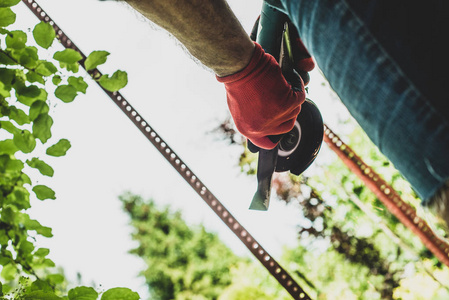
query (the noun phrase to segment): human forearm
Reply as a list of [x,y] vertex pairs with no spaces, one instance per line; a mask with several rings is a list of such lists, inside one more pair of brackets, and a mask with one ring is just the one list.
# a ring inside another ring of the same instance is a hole
[[213,70],[219,76],[224,76],[232,74],[241,70],[247,65],[251,58],[254,49],[254,45],[227,4],[225,0],[126,0],[129,4],[154,23],[165,29],[172,34],[186,47],[189,52],[206,66]]

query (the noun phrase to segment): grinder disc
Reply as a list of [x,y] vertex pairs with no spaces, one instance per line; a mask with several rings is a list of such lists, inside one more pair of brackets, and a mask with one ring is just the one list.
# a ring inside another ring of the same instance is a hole
[[301,111],[296,120],[294,128],[288,133],[283,136],[279,144],[278,156],[275,171],[280,172],[289,171],[295,175],[299,175],[306,170],[315,159],[320,149],[323,138],[324,130],[322,117],[316,105],[310,99],[306,99],[306,101],[302,104]]

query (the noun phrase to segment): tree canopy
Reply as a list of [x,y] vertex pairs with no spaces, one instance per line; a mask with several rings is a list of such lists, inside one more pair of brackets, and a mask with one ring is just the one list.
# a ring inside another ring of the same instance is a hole
[[218,234],[209,232],[201,225],[187,225],[179,211],[174,212],[168,207],[161,208],[152,200],[144,200],[141,196],[129,193],[120,196],[124,209],[130,217],[130,224],[134,227],[133,239],[138,242],[138,246],[130,252],[144,259],[147,267],[142,273],[146,280],[152,299],[164,300],[175,299],[179,300],[198,299],[236,300],[241,299],[290,299],[290,297],[258,262],[251,261],[249,258],[236,256],[219,238]]
[[143,259],[149,267],[142,272],[146,279],[151,293],[154,299],[217,299],[224,288],[230,284],[231,280],[230,270],[237,264],[238,259],[227,246],[223,244],[215,234],[208,233],[203,226],[189,227],[183,220],[179,212],[171,213],[168,208],[158,209],[154,201],[145,202],[142,198],[136,195],[128,194],[121,197],[125,210],[130,217],[132,226],[136,229],[133,237],[140,245],[131,251]]

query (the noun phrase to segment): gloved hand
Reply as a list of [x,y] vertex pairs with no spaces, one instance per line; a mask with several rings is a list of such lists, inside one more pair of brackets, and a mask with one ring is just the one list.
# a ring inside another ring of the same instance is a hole
[[275,147],[277,143],[268,137],[287,133],[293,128],[296,118],[300,111],[301,105],[305,100],[305,93],[303,83],[300,87],[294,88],[284,79],[279,66],[275,59],[269,54],[265,53],[261,46],[255,43],[256,46],[251,60],[247,66],[241,71],[235,74],[223,77],[217,77],[218,81],[224,83],[227,93],[227,100],[229,108],[235,124],[239,132],[249,139],[257,146],[264,149],[271,149]]

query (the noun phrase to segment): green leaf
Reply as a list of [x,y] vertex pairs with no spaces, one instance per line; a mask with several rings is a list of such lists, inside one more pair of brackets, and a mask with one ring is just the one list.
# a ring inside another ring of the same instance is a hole
[[4,172],[21,172],[22,168],[23,170],[24,165],[22,161],[14,158],[10,158],[10,157],[6,155],[2,155],[1,157],[0,155],[0,163],[3,168]]
[[42,299],[49,300],[59,300],[63,298],[61,298],[55,295],[56,294],[52,291],[34,291],[27,293],[23,296],[23,300],[44,300]]
[[41,140],[42,143],[46,143],[47,141],[51,136],[51,127],[53,123],[53,119],[47,114],[41,114],[34,120],[32,128],[34,137],[40,140]]
[[30,194],[26,188],[22,187],[15,186],[13,192],[8,195],[7,198],[8,203],[10,203],[20,210],[25,209],[27,209],[31,207],[30,202]]
[[4,129],[10,133],[13,134],[18,134],[20,133],[20,129],[16,128],[13,123],[12,123],[8,121],[0,121],[0,128]]
[[33,121],[41,114],[47,114],[49,111],[49,107],[45,101],[38,100],[34,102],[33,103],[30,108],[29,113],[29,118],[32,122]]
[[49,238],[53,236],[52,231],[53,230],[49,227],[43,226],[35,231],[37,232],[37,233],[45,237]]
[[20,102],[28,106],[31,106],[35,101],[39,100],[46,101],[48,96],[48,93],[43,89],[38,89],[38,95],[33,97],[29,97],[21,95],[16,95],[19,102]]
[[14,134],[13,140],[18,149],[24,153],[29,153],[33,151],[36,145],[36,141],[33,135],[27,130],[23,130],[19,132]]
[[35,168],[43,175],[52,177],[54,175],[54,171],[52,167],[43,161],[35,157],[30,160],[26,160],[26,162],[30,167]]
[[1,272],[1,276],[7,281],[13,280],[18,272],[15,266],[11,263],[5,266],[4,266]]
[[72,102],[75,98],[77,94],[77,90],[74,86],[70,85],[61,85],[57,87],[55,91],[55,96],[61,100],[66,103]]
[[0,82],[2,82],[7,89],[10,90],[11,87],[16,75],[14,70],[9,69],[5,68],[0,68]]
[[57,143],[51,146],[46,150],[46,154],[48,155],[57,157],[64,156],[68,150],[71,146],[70,141],[69,141],[66,139],[60,139]]
[[110,53],[106,51],[93,51],[93,52],[89,54],[89,55],[85,61],[84,65],[86,70],[91,70],[96,68],[97,66],[102,64],[106,62],[107,58],[107,57]]
[[[49,284],[45,281],[37,279],[37,280],[32,283],[31,286],[31,291],[37,291],[52,292],[53,290]],[[37,251],[36,251],[34,255],[40,250],[46,248],[41,248]],[[48,250],[47,248],[46,250]]]
[[[44,259],[41,265],[43,267],[45,267],[50,268],[55,267],[55,263],[50,259]],[[50,275],[47,276],[47,277],[48,278]],[[52,236],[51,234],[50,238]],[[41,234],[43,235],[42,232]]]
[[34,244],[26,240],[22,240],[20,244],[19,251],[19,256],[26,256],[30,254],[34,249]]
[[20,160],[15,159],[11,159],[11,160],[7,166],[7,169],[5,169],[9,172],[20,172],[23,168],[23,162]]
[[12,139],[8,139],[0,141],[0,155],[3,154],[13,155],[15,153],[19,150],[15,144],[14,143]]
[[20,2],[20,0],[0,0],[0,7],[7,7],[14,6]]
[[[0,155],[0,173],[6,173],[6,171],[8,167],[9,161],[10,163],[11,157],[9,155],[3,154],[4,155]],[[1,215],[0,217],[2,217]],[[2,205],[3,207],[3,204]]]
[[60,284],[64,282],[65,278],[63,275],[59,274],[49,274],[51,275],[47,275],[47,280],[53,285],[55,285]]
[[4,85],[4,83],[0,81],[0,96],[5,97],[3,98],[7,98],[10,97],[10,93],[8,88]]
[[13,287],[11,287],[11,286],[7,284],[3,284],[1,287],[1,291],[5,294],[6,294],[10,293],[13,289]]
[[64,49],[66,50],[56,52],[53,57],[56,60],[60,62],[68,64],[72,64],[77,62],[82,59],[82,57],[80,53],[75,50],[71,49]]
[[0,51],[0,64],[9,65],[18,65],[18,63],[9,57],[7,54],[2,51]]
[[39,257],[43,257],[47,256],[50,252],[51,251],[47,248],[40,248],[36,250],[33,255]]
[[54,75],[52,79],[52,83],[55,85],[60,85],[58,84],[62,81],[61,76],[57,75]]
[[67,64],[69,63],[60,62],[60,66],[61,68],[65,68],[68,71],[72,71],[70,72],[77,73],[79,70],[79,63],[75,62],[77,63]]
[[12,76],[13,75],[12,79],[13,79],[11,86],[16,90],[16,95],[18,94],[17,90],[19,90],[23,88],[27,88],[25,84],[27,81],[25,73],[23,69],[16,68],[15,70],[9,69],[13,72]]
[[36,195],[39,200],[52,199],[52,200],[56,199],[55,192],[50,188],[44,185],[35,185],[32,190]]
[[38,65],[35,70],[37,73],[43,76],[49,76],[57,72],[57,68],[55,67],[53,63],[46,61],[40,60],[42,61],[39,61]]
[[85,94],[87,89],[88,85],[84,80],[82,77],[78,77],[70,76],[68,79],[68,84],[76,88],[76,90]]
[[[0,229],[0,245],[7,245],[8,241],[9,243],[9,238],[6,234],[6,230],[2,229]],[[1,259],[0,261],[0,265],[2,265],[6,264],[9,260],[10,259]],[[5,247],[6,249],[6,246]]]
[[139,294],[127,288],[122,288],[118,287],[116,288],[112,288],[103,293],[101,300],[119,300],[117,299],[124,300],[139,300],[140,298]]
[[27,80],[32,83],[36,82],[40,83],[44,85],[45,84],[45,80],[43,79],[42,75],[39,74],[33,71],[29,71],[26,75]]
[[28,214],[22,214],[22,218],[23,218],[22,222],[27,229],[30,230],[34,230],[39,234],[45,237],[52,237],[52,230],[50,227],[42,226],[37,220],[31,219],[30,218]]
[[6,36],[5,41],[8,48],[18,49],[22,49],[25,48],[27,40],[27,36],[25,32],[18,30],[14,30],[16,31],[12,31]]
[[20,181],[17,182],[21,184],[24,185],[22,184],[27,184],[31,185],[31,183],[32,183],[30,178],[29,177],[29,176],[24,173],[22,173],[20,177]]
[[110,78],[108,75],[104,75],[100,78],[99,82],[102,87],[109,91],[113,92],[117,91],[126,86],[128,80],[126,72],[119,70],[117,70]]
[[4,82],[0,81],[0,96],[4,98],[7,98],[11,96],[10,91],[12,87],[11,85],[7,83],[5,84]]
[[80,286],[69,290],[68,295],[68,299],[71,300],[96,300],[98,296],[98,293],[91,287]]
[[5,27],[14,23],[16,19],[16,14],[8,7],[4,8],[0,8],[0,27]]
[[28,116],[25,112],[20,109],[19,109],[14,106],[10,106],[10,110],[9,115],[10,119],[14,120],[17,124],[21,125],[28,124],[30,121]]
[[[9,206],[7,207],[2,209],[2,213],[0,217],[1,220],[7,223],[12,223],[16,222],[16,217],[17,215],[16,210]],[[12,258],[12,255],[11,256]]]
[[16,91],[19,95],[31,98],[37,97],[40,93],[40,89],[37,86],[33,85],[28,86],[22,85],[23,86],[18,86],[16,87]]
[[56,35],[54,30],[52,26],[49,24],[44,22],[40,22],[40,23],[36,25],[33,31],[33,35],[35,40],[38,45],[46,49],[48,49],[52,44],[54,40]]
[[28,46],[22,49],[13,49],[11,53],[14,58],[23,66],[29,69],[34,69],[38,66],[38,62],[39,56],[38,58],[37,48],[33,46]]

